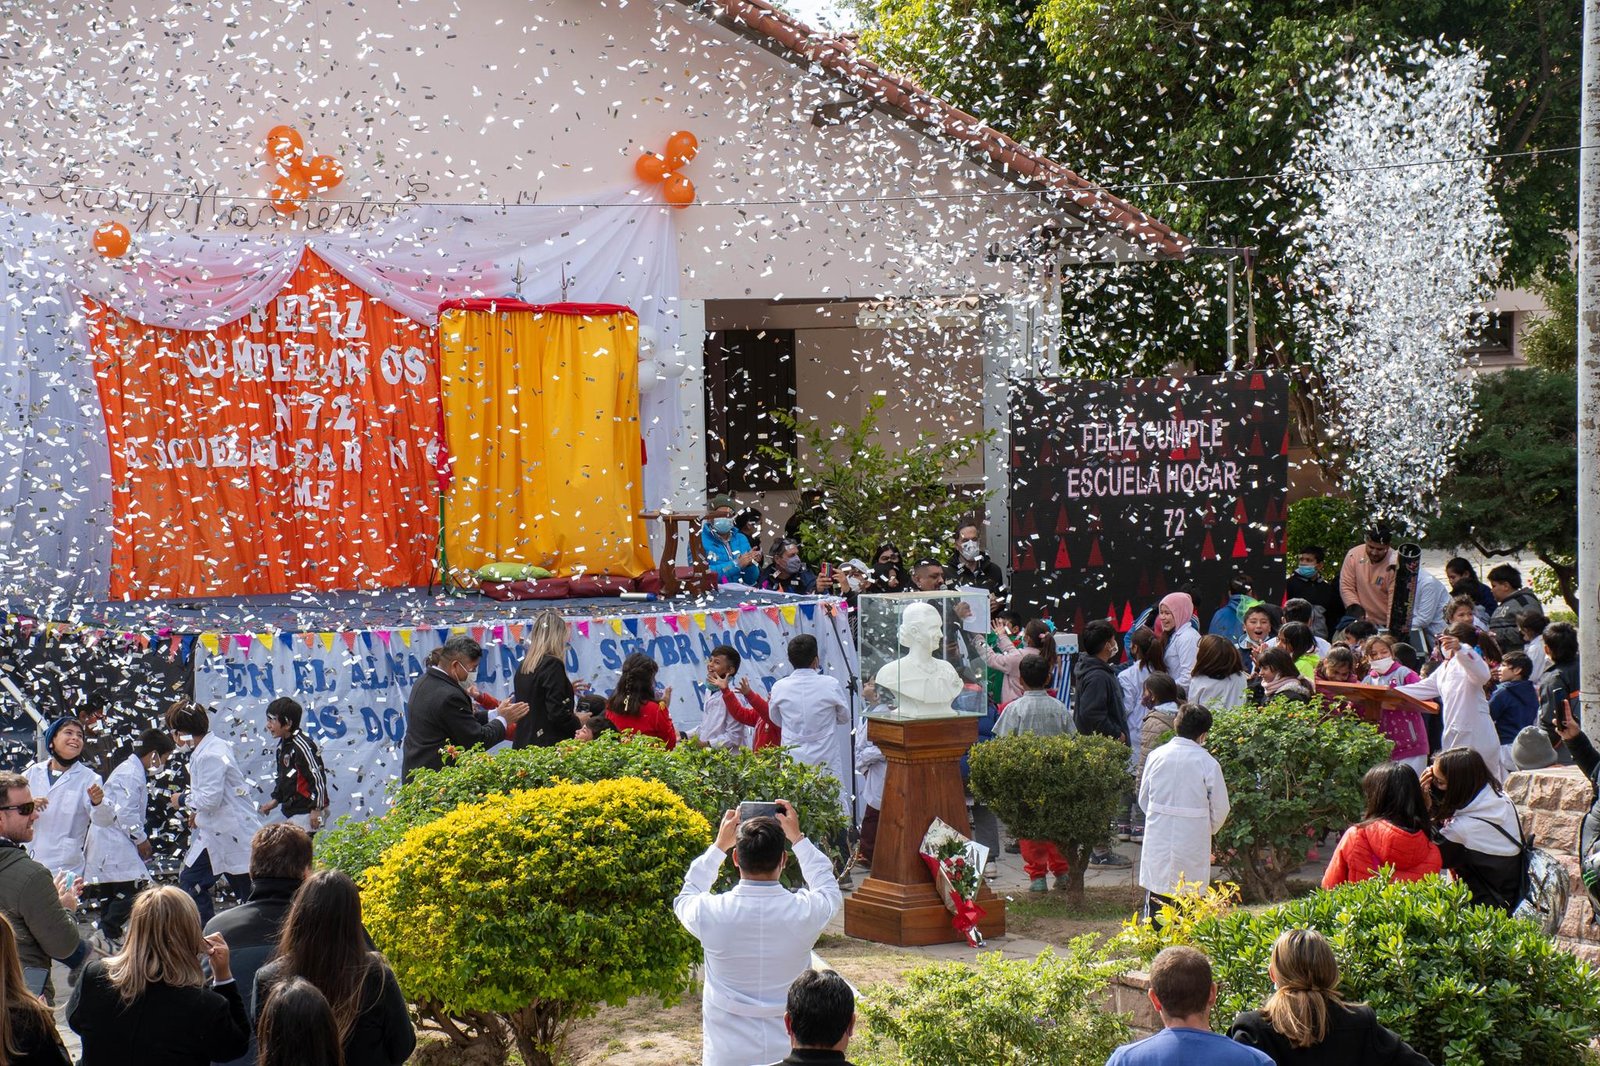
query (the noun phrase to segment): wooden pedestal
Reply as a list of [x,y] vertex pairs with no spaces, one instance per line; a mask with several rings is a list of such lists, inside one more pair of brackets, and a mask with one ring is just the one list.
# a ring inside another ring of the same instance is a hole
[[[977,739],[977,717],[953,716],[943,718],[912,720],[869,718],[868,737],[884,753],[888,765],[871,875],[844,903],[846,935],[901,947],[963,941],[964,937],[951,926],[951,915],[936,892],[930,872],[918,854],[921,840],[935,816],[969,837],[971,833],[960,771],[960,759]],[[984,937],[1005,935],[1005,901],[983,886],[976,902],[987,912],[979,928]]]

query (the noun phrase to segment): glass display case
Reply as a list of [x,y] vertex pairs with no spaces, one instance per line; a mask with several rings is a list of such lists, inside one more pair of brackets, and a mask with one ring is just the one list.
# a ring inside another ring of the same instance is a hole
[[961,714],[981,715],[986,712],[985,666],[978,649],[989,629],[987,595],[944,591],[860,595],[857,606],[857,647],[868,715],[893,718],[930,718]]

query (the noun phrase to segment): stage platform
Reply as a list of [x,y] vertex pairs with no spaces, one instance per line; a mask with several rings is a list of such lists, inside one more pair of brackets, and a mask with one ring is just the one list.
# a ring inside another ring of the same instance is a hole
[[680,596],[669,600],[634,600],[609,597],[549,600],[498,601],[477,593],[444,594],[436,589],[396,589],[367,592],[298,592],[285,595],[141,601],[88,601],[45,608],[15,600],[7,601],[8,613],[87,628],[147,633],[155,629],[181,633],[329,632],[426,627],[493,625],[510,620],[525,620],[544,609],[556,609],[569,618],[652,616],[674,613],[736,610],[747,605],[759,608],[837,601],[837,597],[799,596],[728,584],[709,597]]

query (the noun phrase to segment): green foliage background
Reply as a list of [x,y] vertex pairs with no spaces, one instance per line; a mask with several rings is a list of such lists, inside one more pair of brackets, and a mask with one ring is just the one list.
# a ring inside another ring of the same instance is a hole
[[1478,394],[1479,417],[1475,431],[1461,441],[1455,472],[1438,489],[1441,511],[1429,526],[1428,535],[1433,544],[1470,545],[1489,556],[1529,551],[1551,568],[1561,595],[1576,612],[1577,484],[1577,386],[1574,372],[1532,368],[1507,371],[1480,379]]

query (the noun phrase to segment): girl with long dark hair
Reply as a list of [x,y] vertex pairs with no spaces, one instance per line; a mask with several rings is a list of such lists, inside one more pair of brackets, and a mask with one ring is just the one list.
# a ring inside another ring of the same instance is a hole
[[14,929],[8,920],[0,915],[0,997],[5,1009],[0,1012],[0,1066],[72,1066],[64,1048],[52,1013],[29,989],[25,981]]
[[1366,805],[1361,821],[1344,832],[1331,858],[1322,882],[1324,889],[1343,883],[1368,879],[1384,867],[1391,868],[1393,881],[1413,881],[1441,871],[1441,852],[1430,836],[1432,824],[1418,776],[1406,764],[1390,761],[1374,767],[1365,774],[1361,783]]
[[298,976],[316,988],[325,998],[332,1013],[347,1066],[398,1066],[406,1061],[416,1046],[415,1032],[395,976],[382,956],[371,948],[362,924],[360,897],[355,883],[343,872],[328,869],[311,875],[298,890],[280,935],[277,957],[257,973],[254,994],[258,1025],[278,986]]
[[292,977],[280,983],[261,1009],[257,1029],[257,1066],[345,1066],[346,1062],[337,1024],[328,1001],[314,985],[302,978]]
[[1438,836],[1443,866],[1467,884],[1475,902],[1512,912],[1519,901],[1522,872],[1522,831],[1516,807],[1501,791],[1500,784],[1483,756],[1473,748],[1459,747],[1441,752],[1420,780]]
[[616,686],[607,702],[606,716],[619,732],[634,732],[661,739],[669,750],[677,746],[677,732],[667,709],[671,701],[671,687],[658,699],[654,682],[660,666],[653,659],[641,653],[631,653],[623,662]]

